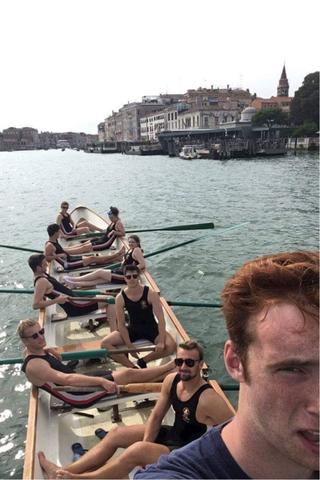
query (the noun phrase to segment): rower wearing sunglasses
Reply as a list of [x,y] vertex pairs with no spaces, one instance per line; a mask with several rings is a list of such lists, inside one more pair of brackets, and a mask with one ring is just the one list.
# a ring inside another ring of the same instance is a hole
[[[75,462],[61,468],[50,462],[41,451],[38,455],[41,466],[49,478],[83,478],[87,479],[108,478],[128,478],[130,472],[137,466],[144,466],[157,461],[160,456],[183,446],[200,437],[207,430],[207,426],[211,426],[228,420],[230,416],[230,411],[222,399],[207,382],[202,379],[201,372],[203,365],[203,349],[196,341],[188,341],[179,345],[175,362],[179,372],[168,374],[163,382],[160,396],[146,424],[142,425],[119,426],[109,431],[107,435],[97,445]],[[171,405],[175,413],[175,418],[173,426],[161,425]],[[108,461],[118,448],[126,448],[124,453]]]
[[[120,292],[116,298],[116,314],[118,325],[118,329],[105,337],[102,341],[101,345],[103,348],[112,349],[124,344],[130,349],[135,348],[133,342],[144,339],[149,341],[155,344],[155,351],[148,354],[143,358],[139,358],[136,354],[132,355],[138,359],[137,364],[140,368],[146,368],[148,362],[174,354],[176,348],[176,344],[173,338],[165,329],[165,320],[159,295],[148,287],[141,284],[139,278],[139,268],[133,264],[131,265],[125,265],[123,269],[124,277],[127,286]],[[127,367],[135,367],[125,354],[117,354],[115,357],[116,361]],[[129,324],[127,327],[125,321],[125,311],[127,311],[129,318]]]
[[[64,364],[54,348],[46,348],[45,331],[36,320],[27,319],[20,322],[17,331],[18,335],[25,346],[25,355],[22,370],[32,384],[39,387],[69,404],[79,407],[88,407],[106,396],[107,393],[115,393],[117,384],[121,385],[131,383],[159,382],[169,373],[175,370],[174,362],[170,362],[166,364],[145,370],[124,368],[115,371],[107,370],[99,370],[94,374],[87,375],[76,373],[74,365]],[[54,387],[57,385],[85,387],[95,386],[102,387],[104,390],[96,392],[85,392],[81,398],[81,395],[68,392],[56,391]]]

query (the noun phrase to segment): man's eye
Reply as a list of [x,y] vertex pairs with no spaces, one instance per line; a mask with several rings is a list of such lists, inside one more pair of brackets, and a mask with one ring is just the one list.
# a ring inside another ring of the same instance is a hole
[[301,373],[302,371],[303,370],[299,367],[283,367],[278,370],[285,373]]

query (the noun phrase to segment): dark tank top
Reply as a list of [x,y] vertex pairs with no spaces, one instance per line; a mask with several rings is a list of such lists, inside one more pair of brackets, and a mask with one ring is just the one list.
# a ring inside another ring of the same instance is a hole
[[74,373],[74,369],[71,368],[66,365],[65,366],[62,362],[52,355],[48,353],[44,354],[46,355],[32,355],[34,354],[29,355],[25,358],[21,368],[24,373],[26,373],[26,368],[29,361],[35,358],[39,358],[44,360],[48,362],[51,367],[55,370],[59,371],[63,373]]
[[70,254],[69,256],[63,249],[58,241],[58,239],[56,242],[52,242],[52,240],[48,240],[47,243],[51,243],[51,245],[53,245],[56,250],[56,255],[59,255],[61,253],[65,253],[67,256],[67,260],[71,259],[70,258]]
[[62,218],[61,222],[63,226],[64,231],[67,233],[68,233],[72,232],[73,228],[71,223],[70,220],[70,215],[68,213],[64,214],[62,212]]
[[180,380],[179,374],[177,374],[174,379],[171,387],[170,394],[171,403],[175,413],[175,420],[172,432],[176,438],[183,441],[187,438],[189,443],[204,434],[207,430],[207,425],[198,422],[196,418],[196,412],[200,396],[205,389],[212,388],[209,384],[202,385],[192,396],[188,401],[180,401],[177,395],[177,385]]
[[153,314],[152,305],[148,304],[147,300],[149,288],[148,286],[144,286],[143,292],[141,297],[138,301],[134,301],[128,298],[124,291],[121,292],[124,300],[125,306],[129,314],[130,320],[130,329],[134,329],[136,331],[142,332],[146,329],[150,330],[149,329],[153,323],[157,328],[157,323]]
[[46,278],[52,285],[54,290],[48,294],[44,295],[51,299],[55,299],[57,295],[58,294],[54,292],[58,292],[64,294],[68,296],[74,297],[75,293],[70,289],[56,280],[56,279],[45,273],[43,275],[35,278],[34,281],[34,285],[35,287],[37,281],[41,278]]
[[123,266],[126,265],[136,265],[137,263],[133,257],[133,250],[129,250],[131,251],[126,252],[124,256],[123,262]]

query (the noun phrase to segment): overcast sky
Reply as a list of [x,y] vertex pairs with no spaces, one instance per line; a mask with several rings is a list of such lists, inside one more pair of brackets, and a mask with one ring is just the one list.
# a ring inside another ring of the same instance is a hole
[[275,94],[284,61],[286,66],[291,96],[300,87],[305,76],[319,69],[318,39],[320,2],[316,0],[293,2],[285,0],[81,0],[0,0],[0,42],[1,48],[0,131],[10,126],[30,126],[42,131],[83,131],[96,134],[98,123],[129,101],[139,101],[143,95],[156,95],[162,93],[183,93],[189,88],[226,86],[248,88],[259,96],[268,97]]

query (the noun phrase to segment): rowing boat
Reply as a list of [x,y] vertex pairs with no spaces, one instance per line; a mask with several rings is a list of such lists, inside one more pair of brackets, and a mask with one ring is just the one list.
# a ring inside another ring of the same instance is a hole
[[[66,465],[72,461],[72,454],[71,445],[78,442],[86,449],[91,448],[99,441],[94,433],[96,429],[102,427],[107,431],[118,425],[125,425],[144,424],[149,415],[159,394],[158,388],[154,391],[148,392],[148,384],[143,384],[138,392],[128,393],[111,396],[89,408],[67,408],[43,390],[33,387],[30,396],[28,421],[23,478],[27,480],[44,478],[36,455],[39,450],[43,451],[48,458],[58,465]],[[73,350],[90,350],[98,347],[101,339],[109,332],[109,328],[106,324],[93,333],[80,327],[80,321],[92,318],[92,314],[85,316],[72,318],[57,322],[52,321],[53,317],[59,307],[53,305],[39,312],[39,323],[46,328],[47,345],[57,345],[61,352]],[[188,335],[164,298],[160,296],[166,324],[166,328],[178,344],[189,339]],[[84,218],[96,225],[106,227],[106,221],[91,210],[84,207],[78,207],[71,214],[72,219],[77,222],[79,218]],[[224,407],[231,415],[235,412],[216,381],[210,381],[211,385],[224,401]],[[142,283],[148,285],[160,294],[160,290],[148,271],[142,275]],[[109,358],[103,367],[114,371],[120,366]],[[167,424],[172,424],[174,419],[173,411],[171,408],[163,421]],[[171,359],[167,357],[152,362],[152,366],[165,364]],[[55,266],[50,264],[50,274],[61,279],[61,273],[56,272]],[[127,247],[126,240],[117,240],[116,248],[120,249],[123,244]],[[81,371],[90,373],[90,367],[83,366]]]

